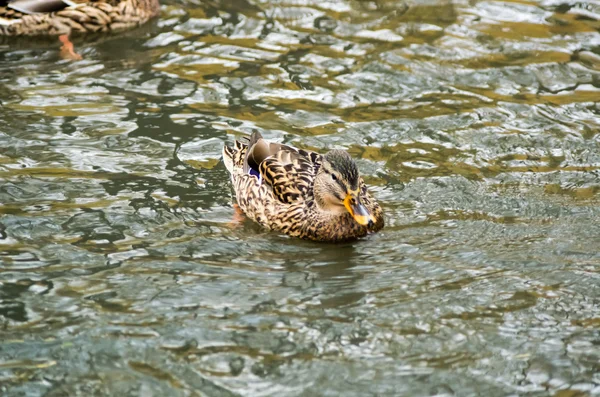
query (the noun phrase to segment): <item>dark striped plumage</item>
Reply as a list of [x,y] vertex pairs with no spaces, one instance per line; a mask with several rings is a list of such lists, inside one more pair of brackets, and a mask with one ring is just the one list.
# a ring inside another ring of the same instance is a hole
[[333,150],[324,155],[280,144],[265,141],[256,131],[247,142],[236,141],[233,148],[225,146],[223,150],[224,161],[230,173],[239,206],[247,216],[267,228],[293,236],[314,240],[335,242],[355,239],[379,230],[384,226],[381,207],[370,196],[357,168],[356,164],[347,152],[339,150]]

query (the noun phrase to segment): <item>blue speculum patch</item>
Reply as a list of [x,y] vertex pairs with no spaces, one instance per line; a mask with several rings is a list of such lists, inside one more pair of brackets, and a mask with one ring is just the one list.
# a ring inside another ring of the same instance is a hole
[[249,174],[257,177],[260,178],[260,173],[252,168],[249,169]]

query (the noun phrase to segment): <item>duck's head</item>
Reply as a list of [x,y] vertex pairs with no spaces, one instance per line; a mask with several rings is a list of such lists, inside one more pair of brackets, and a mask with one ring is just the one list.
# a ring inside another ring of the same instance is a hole
[[323,156],[323,160],[315,179],[314,188],[315,201],[321,210],[336,213],[341,213],[348,212],[354,219],[358,223],[363,226],[370,227],[377,221],[369,209],[365,206],[361,191],[362,185],[362,180],[359,173],[357,165],[347,152],[340,150],[332,150]]

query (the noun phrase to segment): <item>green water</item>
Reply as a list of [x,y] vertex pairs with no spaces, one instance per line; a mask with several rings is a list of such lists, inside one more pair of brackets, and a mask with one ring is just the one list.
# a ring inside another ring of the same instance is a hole
[[[592,1],[321,1],[311,0],[215,1],[173,0],[164,3],[160,19],[140,29],[116,35],[73,39],[82,62],[61,60],[58,41],[3,41],[0,47],[0,392],[4,396],[503,396],[600,396],[600,6]],[[367,183],[384,208],[386,229],[353,244],[331,245],[295,240],[264,230],[250,222],[236,226],[228,174],[220,160],[221,146],[256,130],[276,141],[323,152],[331,148],[347,149],[356,159]]]

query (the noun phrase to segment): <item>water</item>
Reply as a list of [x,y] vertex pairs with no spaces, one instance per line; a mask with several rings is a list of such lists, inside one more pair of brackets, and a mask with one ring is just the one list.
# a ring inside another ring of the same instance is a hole
[[[600,9],[596,2],[544,1],[331,1],[297,0],[200,2],[183,0],[164,3],[160,20],[128,33],[73,40],[83,62],[61,61],[57,41],[4,41],[0,56],[0,394],[8,396],[382,396],[468,395],[600,396],[600,134]],[[250,222],[235,226],[228,173],[220,160],[221,146],[256,130],[271,139],[322,152],[334,147],[349,150],[385,211],[385,230],[353,244],[329,245],[296,240],[263,230]]]

